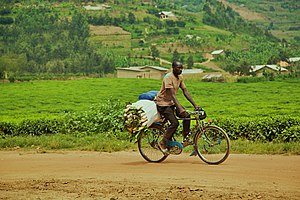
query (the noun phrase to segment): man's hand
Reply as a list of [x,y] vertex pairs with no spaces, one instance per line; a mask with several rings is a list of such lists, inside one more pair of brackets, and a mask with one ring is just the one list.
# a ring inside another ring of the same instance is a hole
[[203,109],[199,106],[195,106],[195,111],[202,111]]
[[206,113],[201,107],[197,107],[196,109],[195,107],[195,111],[198,111],[200,115],[200,119],[202,120],[206,118]]
[[188,114],[185,109],[181,108],[180,110],[179,108],[179,116],[183,118],[188,117]]

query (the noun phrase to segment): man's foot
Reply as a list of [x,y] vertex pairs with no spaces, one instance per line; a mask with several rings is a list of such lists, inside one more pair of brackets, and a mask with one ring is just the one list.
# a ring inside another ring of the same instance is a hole
[[163,140],[159,142],[158,145],[161,151],[165,154],[169,153],[168,152],[167,145],[166,147],[166,142]]
[[195,150],[193,150],[193,152],[189,155],[192,156],[196,156],[197,154]]

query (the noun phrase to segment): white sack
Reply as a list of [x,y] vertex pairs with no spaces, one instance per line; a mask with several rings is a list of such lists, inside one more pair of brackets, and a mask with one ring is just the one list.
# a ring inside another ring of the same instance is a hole
[[157,109],[155,102],[150,100],[140,100],[136,102],[131,105],[137,108],[143,108],[141,109],[145,112],[147,119],[147,125],[148,127],[152,125],[155,122],[160,120],[160,115]]

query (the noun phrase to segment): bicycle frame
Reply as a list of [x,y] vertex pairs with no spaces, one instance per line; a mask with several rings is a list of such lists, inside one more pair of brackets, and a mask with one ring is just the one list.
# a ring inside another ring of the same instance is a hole
[[[191,134],[187,135],[189,136],[183,139],[189,139],[189,137],[194,136],[198,133],[202,131],[204,128],[204,127],[209,125],[212,124],[212,120],[208,120],[208,122],[205,122],[198,117],[197,116],[199,114],[198,111],[193,111],[195,112],[187,112],[191,115],[195,116],[195,117],[184,118],[178,117],[177,116],[177,120],[183,121],[186,120],[196,121],[196,124],[192,127],[190,132]],[[163,117],[161,122],[156,122],[152,125],[149,127],[158,128],[158,127],[154,125],[157,125],[161,127],[159,128],[162,128],[169,122],[164,118]]]

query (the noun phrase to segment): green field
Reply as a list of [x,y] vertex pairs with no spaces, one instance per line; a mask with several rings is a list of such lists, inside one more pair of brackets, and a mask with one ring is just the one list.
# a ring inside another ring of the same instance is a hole
[[[0,121],[16,121],[29,118],[54,117],[60,116],[67,112],[82,111],[88,110],[92,105],[103,102],[110,98],[119,100],[124,103],[137,101],[138,95],[151,90],[160,90],[161,80],[133,79],[99,78],[100,79],[91,79],[60,81],[38,81],[9,84],[0,84]],[[206,110],[210,118],[223,117],[229,118],[244,117],[265,117],[277,115],[286,115],[298,117],[300,108],[300,78],[295,80],[252,83],[209,83],[194,81],[185,81],[188,89],[196,102]],[[187,109],[192,109],[191,105],[184,97],[180,91],[177,97]]]
[[[38,147],[42,153],[48,149],[69,149],[107,151],[115,151],[136,148],[134,144],[130,142],[128,133],[120,130],[123,125],[120,116],[123,105],[137,101],[139,94],[152,90],[160,90],[161,80],[137,79],[96,78],[88,79],[61,81],[56,80],[13,83],[0,83],[0,102],[1,106],[0,113],[0,148],[8,149],[21,148],[30,149]],[[232,140],[232,153],[247,153],[300,154],[299,136],[300,128],[299,124],[300,94],[299,84],[300,79],[289,79],[291,80],[254,83],[212,83],[187,80],[186,84],[195,101],[207,111],[208,118],[216,121],[230,136]],[[188,101],[184,99],[183,94],[179,91],[178,98],[187,109],[193,109]],[[192,150],[188,147],[187,151]]]

